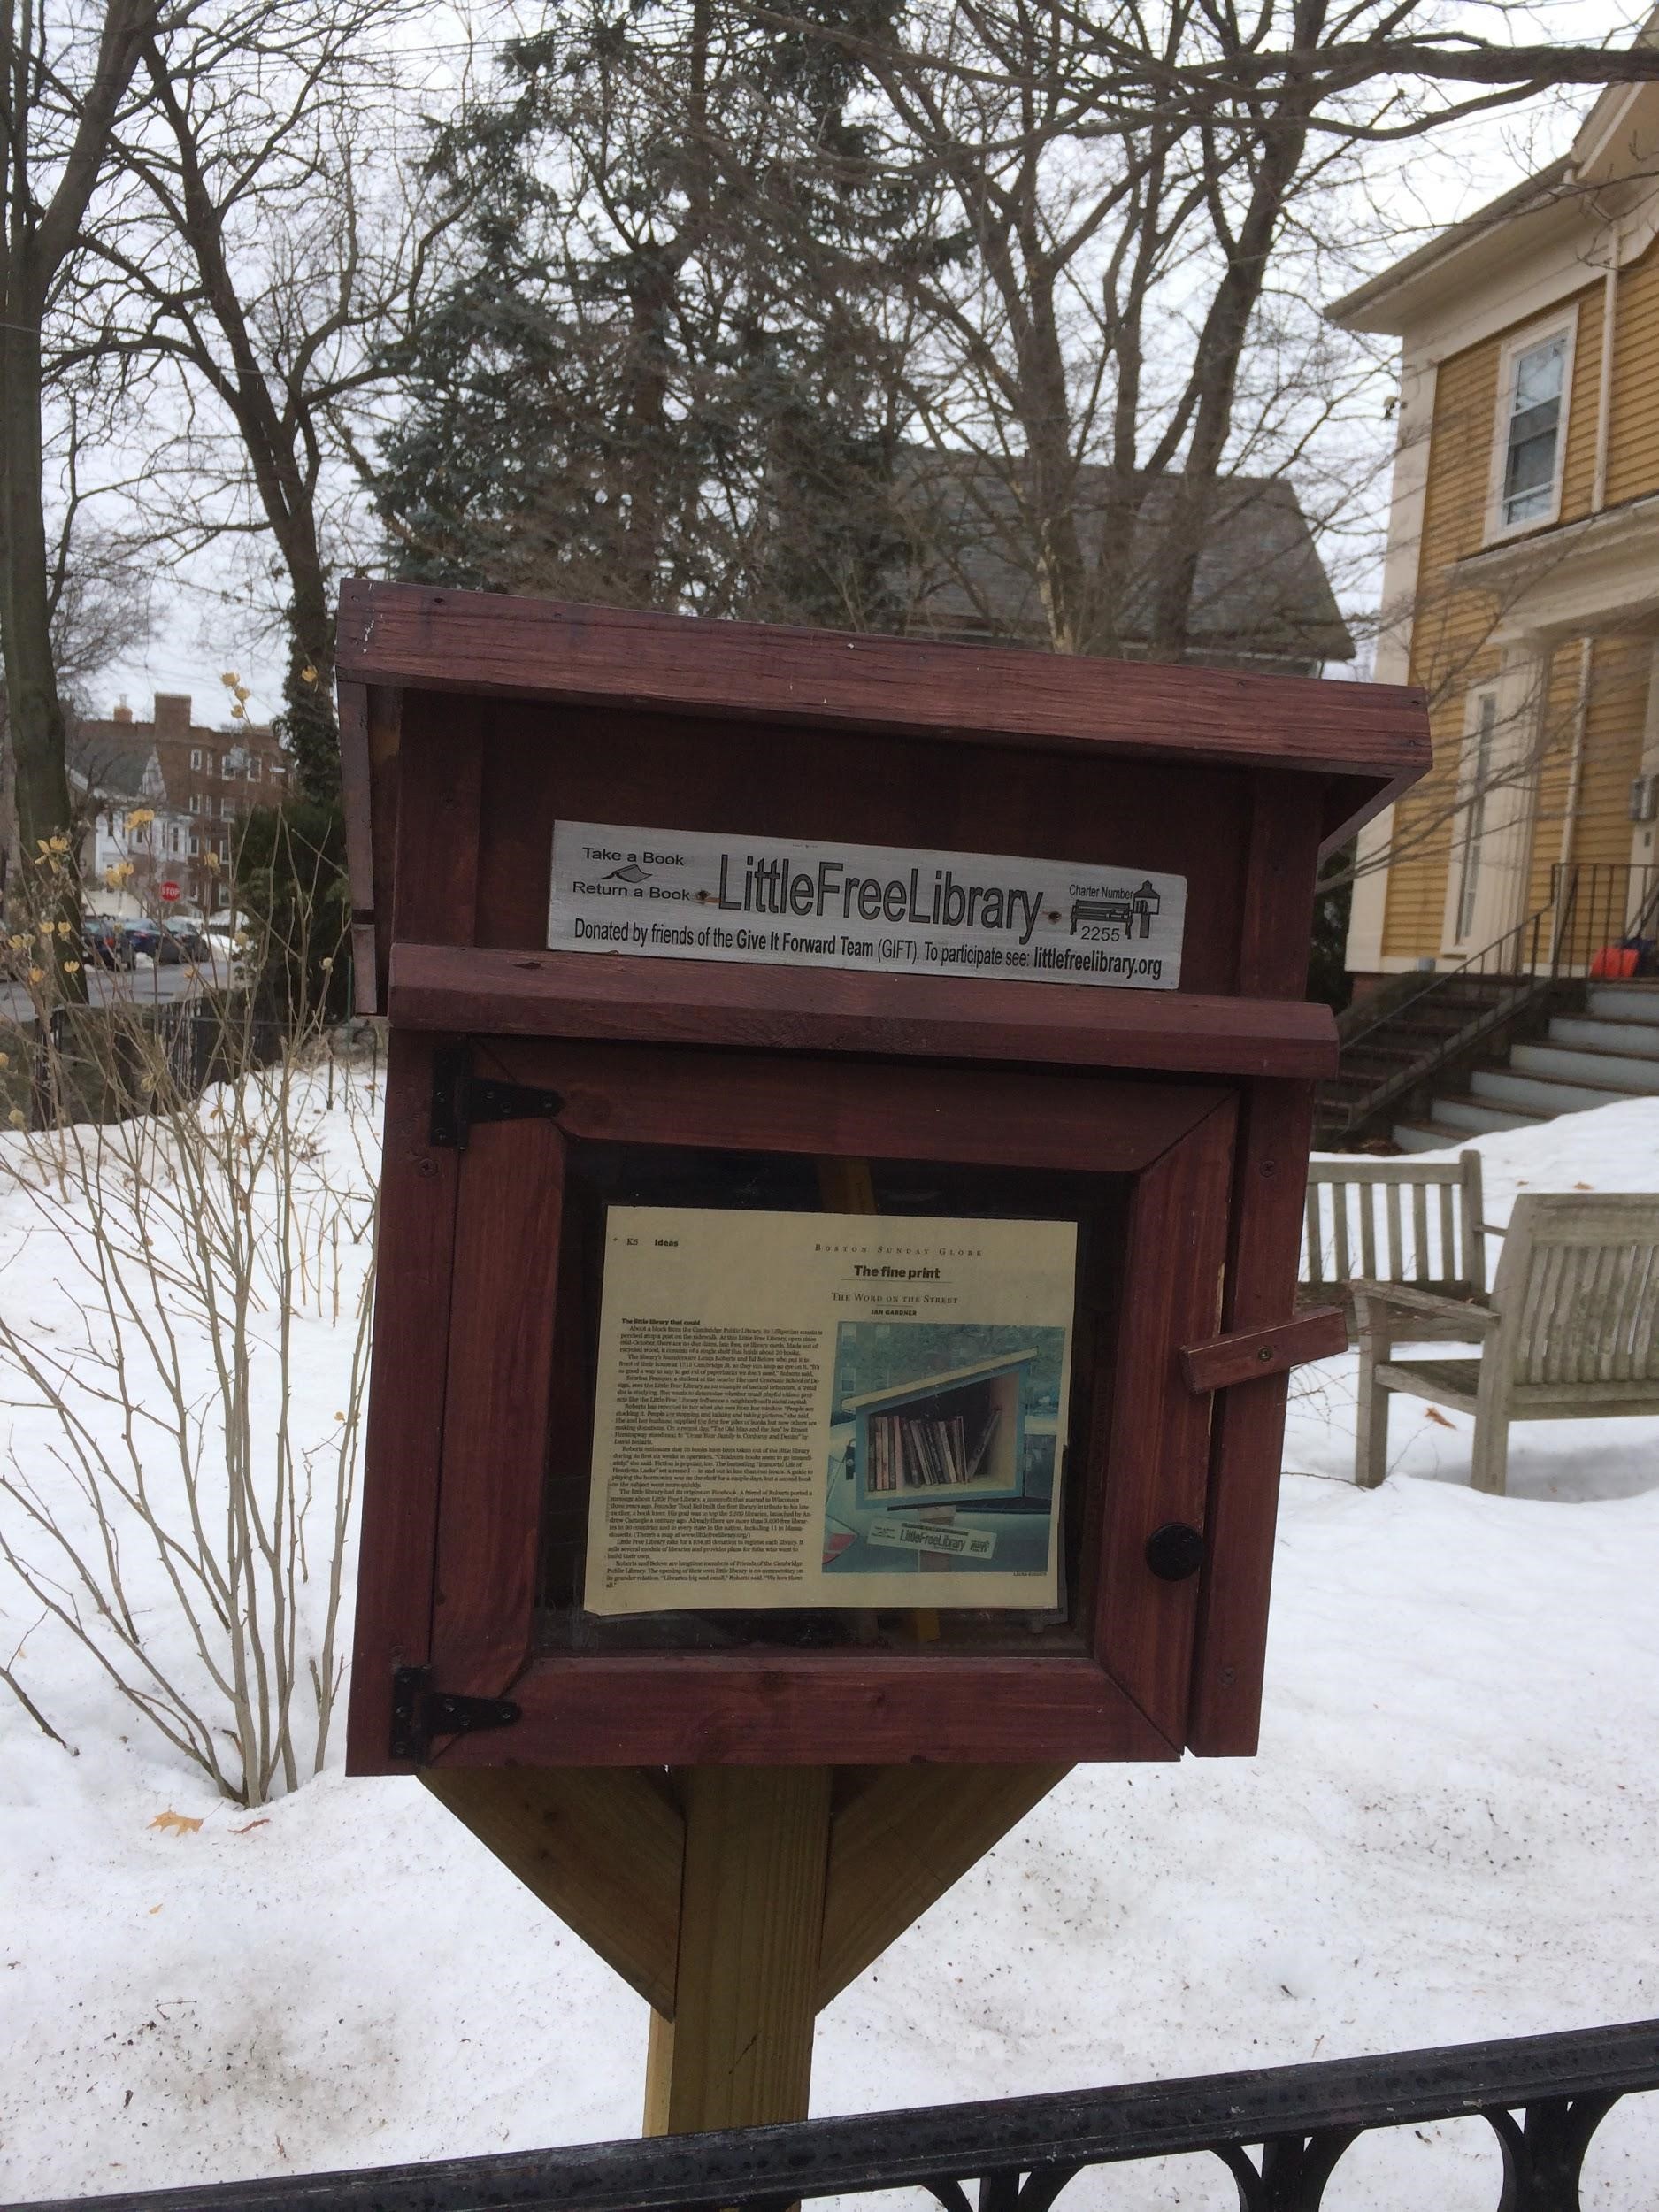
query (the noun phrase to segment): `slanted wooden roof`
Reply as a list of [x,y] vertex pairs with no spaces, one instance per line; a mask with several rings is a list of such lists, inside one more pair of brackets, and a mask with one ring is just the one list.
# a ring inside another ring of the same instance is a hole
[[856,1410],[893,1399],[910,1399],[936,1394],[984,1378],[1000,1374],[1016,1366],[1023,1366],[1039,1356],[1035,1348],[1006,1354],[956,1369],[889,1385],[875,1391],[848,1396],[841,1402],[847,1410]]
[[1431,748],[1425,695],[1407,687],[1052,654],[912,638],[756,625],[352,579],[341,590],[338,664],[342,749],[353,905],[365,958],[376,912],[388,927],[401,695],[406,691],[638,710],[697,727],[737,721],[797,733],[807,742],[813,730],[1164,763],[1179,769],[1263,770],[1316,778],[1326,848],[1341,843],[1430,767]]

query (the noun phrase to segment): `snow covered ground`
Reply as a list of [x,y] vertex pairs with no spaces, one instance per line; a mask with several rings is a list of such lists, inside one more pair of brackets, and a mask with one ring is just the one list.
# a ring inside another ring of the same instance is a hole
[[[1371,1494],[1351,1487],[1353,1360],[1305,1371],[1290,1419],[1263,1747],[1257,1761],[1079,1771],[823,2016],[814,2108],[826,2113],[1138,2079],[1659,2015],[1659,1421],[1522,1426],[1505,1500],[1470,1493],[1468,1423],[1397,1405],[1391,1479]],[[222,1803],[60,1641],[51,1647],[52,1712],[74,1755],[45,1740],[0,1685],[0,2193],[12,2200],[357,2165],[635,2132],[647,2032],[644,2008],[411,1782],[325,1777],[254,1816]],[[1659,1189],[1659,1101],[1485,1141],[1488,1218],[1501,1223],[1517,1188]],[[1482,2123],[1367,2139],[1344,2161],[1325,2202],[1348,2212],[1429,2202],[1447,2212],[1496,2202],[1497,2152]],[[1659,2197],[1659,2098],[1616,2110],[1592,2150],[1585,2200],[1617,2212]],[[1230,2206],[1233,2185],[1213,2160],[1098,2175],[1066,2196],[1081,2206]],[[55,1265],[0,1193],[0,1301],[42,1300]],[[324,1423],[349,1351],[349,1327],[308,1325],[306,1418]],[[0,1659],[34,1617],[1,1590]]]

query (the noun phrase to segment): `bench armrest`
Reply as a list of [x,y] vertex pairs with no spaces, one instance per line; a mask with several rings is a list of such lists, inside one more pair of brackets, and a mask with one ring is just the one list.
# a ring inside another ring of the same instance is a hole
[[1489,1304],[1452,1298],[1408,1285],[1357,1278],[1349,1282],[1362,1326],[1366,1319],[1368,1308],[1386,1308],[1408,1320],[1415,1315],[1440,1322],[1467,1324],[1472,1334],[1483,1333],[1495,1326],[1499,1317]]

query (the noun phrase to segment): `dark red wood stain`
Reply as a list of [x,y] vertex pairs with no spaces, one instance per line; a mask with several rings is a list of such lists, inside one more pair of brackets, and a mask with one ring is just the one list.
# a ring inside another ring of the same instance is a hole
[[[1257,1731],[1284,1411],[1284,1327],[1293,1314],[1314,1080],[1333,1064],[1332,1018],[1303,1002],[1317,856],[1424,772],[1430,754],[1422,699],[1403,690],[749,626],[353,581],[340,609],[341,716],[359,1005],[389,1011],[387,1135],[349,1766],[388,1771],[392,1668],[430,1663],[437,1689],[514,1697],[519,1722],[436,1747],[453,1764],[1032,1763],[1249,1752]],[[1089,1369],[1066,1477],[1077,1588],[1070,1627],[1033,1640],[875,1648],[596,1649],[553,1624],[572,1603],[585,1525],[602,1198],[580,1163],[616,1144],[1113,1177],[1113,1285],[1078,1339]],[[546,943],[551,839],[558,819],[1022,856],[1180,874],[1189,890],[1180,983],[1174,992],[550,953]],[[480,1125],[463,1152],[431,1145],[433,1055],[465,1039],[480,1071],[559,1094],[558,1118]],[[1203,1531],[1202,1573],[1164,1583],[1147,1566],[1147,1538],[1168,1520]],[[1325,1348],[1318,1325],[1302,1321],[1292,1348]]]
[[381,1771],[390,1728],[393,1669],[426,1663],[429,1656],[453,1256],[458,1156],[429,1147],[432,1041],[418,1034],[393,1033],[389,1046],[377,1251],[377,1302],[362,1486],[359,1575],[347,1736],[354,1771]]
[[1210,1074],[1318,1076],[1334,1071],[1335,1025],[1327,1008],[1294,1001],[1227,998],[964,978],[901,975],[553,952],[521,953],[403,943],[395,949],[388,1011],[398,1025],[493,1034],[741,1046],[758,1049],[841,1051]]
[[1340,1307],[1329,1306],[1304,1310],[1290,1321],[1233,1333],[1180,1348],[1181,1367],[1189,1389],[1198,1393],[1213,1392],[1282,1374],[1296,1365],[1345,1352],[1348,1340],[1347,1318]]

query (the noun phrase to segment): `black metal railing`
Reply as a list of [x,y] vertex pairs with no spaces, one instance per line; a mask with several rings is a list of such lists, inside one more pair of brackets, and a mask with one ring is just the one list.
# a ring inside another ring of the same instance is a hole
[[[1213,2154],[1233,2176],[1241,2212],[1316,2212],[1347,2150],[1365,2132],[1475,2116],[1486,2121],[1497,2141],[1503,2178],[1494,2212],[1577,2212],[1585,2154],[1600,2124],[1621,2096],[1659,2089],[1659,2020],[1613,2027],[1137,2085],[372,2170],[59,2201],[55,2212],[781,2212],[795,2202],[920,2189],[950,2212],[1047,2212],[1078,2176],[1099,2167],[1194,2153]],[[1616,2212],[1647,2212],[1659,2198],[1659,2170],[1649,2170],[1609,2200]],[[1407,2212],[1435,2199],[1417,2193]]]
[[1551,904],[1563,917],[1552,950],[1553,971],[1558,975],[1587,974],[1599,952],[1624,944],[1653,939],[1659,913],[1659,864],[1620,863],[1560,863],[1552,870]]
[[[44,1024],[14,1022],[7,1039],[27,1048],[28,1120],[37,1129],[66,1120],[124,1118],[198,1097],[207,1087],[268,1068],[281,1059],[296,1032],[282,1016],[257,1011],[245,990],[197,991],[170,1001],[111,1000],[87,1008],[54,1007]],[[326,1086],[326,1105],[334,1107],[337,1075],[346,1080],[363,1041],[369,1045],[371,1099],[378,1094],[381,1045],[379,1025],[353,1018],[317,1033],[315,1063]]]
[[1614,863],[1569,863],[1552,868],[1549,902],[1466,959],[1403,979],[1377,1001],[1351,1010],[1340,1021],[1341,1066],[1336,1079],[1320,1087],[1316,1141],[1325,1147],[1339,1145],[1499,1031],[1551,1002],[1567,979],[1587,976],[1603,949],[1659,936],[1659,865]]

